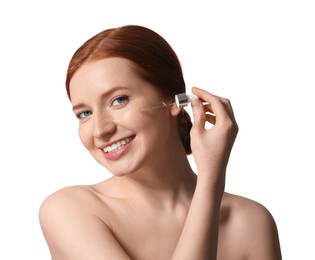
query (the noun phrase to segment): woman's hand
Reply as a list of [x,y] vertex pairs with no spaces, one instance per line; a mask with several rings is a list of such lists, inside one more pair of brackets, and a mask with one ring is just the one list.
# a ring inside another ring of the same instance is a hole
[[[200,98],[192,101],[192,107],[194,123],[191,132],[191,145],[192,151],[197,167],[198,175],[204,179],[207,179],[208,184],[216,186],[219,184],[224,190],[225,180],[225,171],[231,150],[238,132],[238,127],[234,117],[234,113],[229,100],[227,99],[216,96],[204,90],[194,87],[191,92]],[[206,121],[214,125],[210,128],[206,130]],[[207,102],[204,106],[203,102]]]

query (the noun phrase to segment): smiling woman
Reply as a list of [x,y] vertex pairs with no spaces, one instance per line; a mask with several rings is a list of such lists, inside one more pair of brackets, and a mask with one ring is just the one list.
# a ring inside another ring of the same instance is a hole
[[[182,108],[171,105],[152,110],[141,110],[172,99],[177,94],[185,92],[185,84],[180,64],[175,52],[161,36],[149,29],[139,26],[124,26],[101,32],[84,43],[75,53],[70,62],[66,82],[67,92],[75,114],[79,121],[79,133],[81,141],[95,159],[112,173],[113,177],[93,185],[67,187],[52,194],[43,202],[40,211],[41,226],[53,259],[179,259],[270,259],[274,260],[281,259],[281,255],[276,225],[269,211],[257,202],[224,192],[225,174],[230,154],[238,129],[229,100],[214,95],[198,88],[191,89],[198,98],[191,101],[194,120],[193,126],[187,112]],[[193,172],[186,155],[191,153],[194,157],[198,172]],[[209,129],[204,127],[208,121],[214,125]]]

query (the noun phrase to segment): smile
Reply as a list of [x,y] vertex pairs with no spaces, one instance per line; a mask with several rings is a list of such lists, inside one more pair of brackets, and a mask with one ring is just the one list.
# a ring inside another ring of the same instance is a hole
[[121,149],[123,147],[127,144],[132,140],[133,140],[134,136],[130,137],[128,137],[124,139],[103,148],[103,150],[105,153],[109,153],[114,152]]

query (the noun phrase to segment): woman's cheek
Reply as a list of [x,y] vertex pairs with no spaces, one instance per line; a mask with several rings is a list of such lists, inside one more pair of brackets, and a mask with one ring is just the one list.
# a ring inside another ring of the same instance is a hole
[[117,121],[119,122],[120,120],[120,123],[125,125],[125,127],[130,129],[131,130],[135,131],[140,130],[149,126],[154,122],[153,118],[146,114],[140,111],[140,109],[133,109],[135,110],[124,111],[120,117],[121,119]]
[[78,130],[79,136],[80,139],[82,144],[88,149],[92,146],[93,140],[93,134],[90,129],[86,126],[80,125]]

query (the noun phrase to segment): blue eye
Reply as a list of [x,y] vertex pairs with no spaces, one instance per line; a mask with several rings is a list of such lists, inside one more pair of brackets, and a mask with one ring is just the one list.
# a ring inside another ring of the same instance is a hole
[[112,103],[112,106],[119,106],[124,104],[128,102],[129,99],[128,96],[120,96],[116,98],[115,98]]
[[83,119],[91,115],[93,113],[90,111],[83,111],[79,113],[78,112],[77,117],[79,119]]

